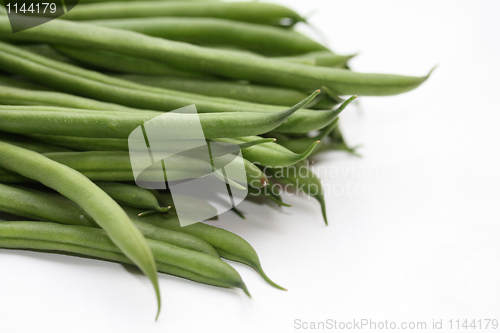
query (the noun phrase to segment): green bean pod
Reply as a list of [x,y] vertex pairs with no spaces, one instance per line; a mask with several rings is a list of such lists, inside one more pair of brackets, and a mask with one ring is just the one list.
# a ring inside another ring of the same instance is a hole
[[[96,185],[98,186],[111,197],[120,204],[136,208],[144,209],[147,213],[149,211],[162,213],[167,212],[170,208],[170,206],[161,206],[153,193],[146,189],[134,185],[112,182],[97,182]],[[146,214],[143,211],[141,215]]]
[[268,176],[270,178],[290,186],[316,199],[320,204],[323,217],[326,225],[328,223],[326,209],[322,185],[320,180],[312,171],[304,161],[301,161],[290,167],[281,167],[275,168],[265,167],[264,171]]
[[311,60],[313,66],[344,68],[346,68],[348,61],[354,57],[354,55],[339,55],[327,50],[325,51],[319,51],[307,53],[299,55],[292,57],[285,57],[275,58],[281,60],[290,61]]
[[[258,165],[275,167],[280,166],[284,167],[292,165],[308,157],[319,143],[319,141],[316,141],[304,151],[300,153],[295,153],[276,143],[272,142],[244,149],[242,151],[244,158]],[[236,143],[240,140],[232,139],[219,139],[222,141],[232,143]],[[259,137],[246,137],[245,140],[254,140]]]
[[89,4],[84,4],[80,5],[64,16],[64,19],[71,20],[87,20],[110,19],[145,17],[209,17],[218,18],[269,25],[283,25],[283,20],[286,19],[290,20],[289,24],[284,25],[291,25],[305,20],[300,15],[290,9],[280,5],[268,3],[256,2],[222,2],[198,1],[181,2],[159,1],[150,2],[138,1],[120,2]]
[[[44,192],[32,189],[15,187],[3,184],[0,184],[0,211],[32,219],[44,221],[51,221],[64,224],[96,227],[97,225],[93,219],[80,207],[70,200],[56,193],[52,193]],[[137,217],[131,217],[132,222],[146,238],[160,241],[209,255],[218,257],[217,252],[206,242],[194,236],[176,231],[162,229],[142,221]]]
[[57,191],[79,205],[104,229],[111,239],[125,255],[129,258],[146,274],[153,284],[156,292],[158,304],[158,315],[160,310],[161,302],[154,257],[144,237],[133,224],[117,203],[101,190],[87,178],[77,171],[54,161],[38,153],[5,143],[0,141],[0,150],[2,154],[0,161],[0,166],[37,181]]
[[[124,139],[96,138],[73,137],[67,136],[45,135],[32,135],[32,137],[43,142],[69,148],[75,150],[86,151],[84,150],[99,151],[128,151],[129,147],[128,144],[128,140]],[[256,140],[239,144],[241,150],[252,146],[275,141],[275,138],[260,138]]]
[[0,32],[18,40],[27,40],[82,47],[96,48],[150,59],[163,62],[178,69],[194,71],[236,79],[242,79],[265,84],[291,88],[308,91],[323,86],[340,95],[390,95],[402,93],[414,89],[424,82],[430,74],[423,77],[414,77],[384,74],[370,74],[353,72],[347,69],[315,67],[268,59],[247,54],[241,54],[237,57],[231,52],[192,45],[185,43],[165,40],[138,34],[133,32],[75,23],[62,20],[54,20],[42,25],[14,34],[10,33],[10,27],[8,21],[5,17],[0,17]]
[[[294,104],[299,102],[309,95],[298,90],[253,84],[237,81],[232,81],[208,78],[183,77],[169,76],[131,75],[119,75],[115,77],[145,85],[148,85],[171,90],[175,90],[194,93],[207,96],[217,97],[269,105],[287,105]],[[336,103],[328,98],[325,94],[319,94],[307,107],[327,110],[333,108]]]
[[201,45],[231,46],[270,56],[284,56],[297,55],[317,51],[325,51],[327,48],[300,33],[290,29],[282,29],[275,27],[223,19],[201,17],[196,19],[185,17],[153,17],[149,18],[119,19],[92,21],[86,22],[105,27],[132,31],[155,37]]
[[40,91],[7,87],[1,87],[0,92],[0,102],[7,105],[38,105],[55,106],[73,108],[96,110],[105,110],[130,111],[132,109],[125,106],[109,103],[99,101],[72,95],[64,93],[48,91]]
[[[23,240],[24,243],[18,242],[16,248],[28,248],[37,249],[38,241],[50,243],[76,245],[82,247],[121,254],[120,250],[109,238],[102,229],[79,226],[70,226],[47,222],[37,222],[19,221],[17,222],[0,222],[0,237],[1,241],[8,239]],[[179,268],[210,280],[216,280],[235,288],[240,288],[248,294],[248,290],[237,272],[229,265],[218,258],[201,253],[185,249],[170,244],[148,239],[146,243],[151,250],[156,261],[162,264]],[[33,247],[29,246],[33,240]],[[64,247],[59,248],[64,251]],[[50,250],[46,248],[42,250]]]
[[[154,75],[156,76],[163,75],[184,77],[207,78],[211,77],[202,73],[178,70],[163,63],[145,58],[140,58],[113,52],[106,51],[95,49],[90,49],[61,46],[57,46],[57,51],[78,62],[92,68],[96,68],[124,73]],[[53,56],[49,54],[40,54],[48,57],[53,59]]]
[[[75,109],[70,112],[57,110],[40,112],[30,108],[5,108],[1,111],[2,121],[0,125],[0,130],[22,134],[37,134],[60,135],[102,138],[127,138],[134,129],[162,113],[150,112],[122,112],[82,110]],[[170,116],[169,122],[177,125],[179,129],[186,128],[186,133],[190,133],[189,128],[195,122],[200,122],[206,139],[255,135],[268,132],[280,126],[299,109],[313,99],[320,91],[316,91],[306,99],[290,109],[279,112],[267,113],[238,112],[218,113],[205,113],[196,115],[175,113]],[[329,118],[335,114],[327,111]],[[331,122],[334,118],[327,122],[327,124]]]
[[[274,282],[267,276],[262,268],[259,257],[251,245],[242,238],[237,235],[223,229],[201,223],[197,223],[183,227],[181,227],[177,218],[172,213],[164,216],[152,215],[144,217],[144,221],[153,225],[171,230],[181,231],[198,237],[206,241],[213,246],[222,257],[231,260],[243,263],[249,266],[259,273],[263,279],[271,285],[279,289],[286,290]],[[124,207],[125,211],[132,216],[137,214],[137,210],[132,208]]]
[[[54,241],[27,240],[20,238],[4,238],[0,237],[0,248],[20,250],[19,249],[54,252],[79,256],[88,257],[96,259],[127,264],[134,264],[127,257],[120,253],[71,244],[54,242]],[[220,287],[229,288],[234,288],[231,284],[223,281],[212,279],[194,272],[158,262],[155,263],[159,272],[184,278],[197,282]]]

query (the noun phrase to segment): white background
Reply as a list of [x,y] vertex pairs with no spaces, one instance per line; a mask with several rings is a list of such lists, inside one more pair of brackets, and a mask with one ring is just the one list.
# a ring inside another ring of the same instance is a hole
[[[351,106],[342,116],[341,125],[350,144],[362,144],[362,159],[339,153],[324,154],[318,163],[332,174],[323,181],[333,189],[327,196],[329,227],[323,225],[317,203],[301,197],[286,197],[294,207],[281,211],[270,206],[245,205],[241,209],[247,213],[247,221],[227,214],[217,224],[241,235],[255,247],[269,276],[290,290],[285,292],[271,288],[255,273],[244,265],[235,264],[254,297],[249,300],[242,292],[223,290],[163,275],[160,280],[163,297],[163,310],[159,322],[154,321],[156,306],[153,291],[146,278],[119,265],[83,259],[16,251],[0,250],[0,332],[294,332],[294,320],[310,321],[371,319],[377,321],[426,321],[429,329],[433,319],[443,319],[445,328],[449,319],[500,319],[500,216],[499,135],[500,115],[498,95],[500,91],[499,4],[493,1],[372,1],[368,0],[304,1],[282,1],[303,14],[319,9],[311,20],[327,37],[333,49],[340,53],[360,53],[352,62],[352,68],[358,71],[424,75],[437,63],[438,68],[428,81],[415,91],[394,97],[362,98],[359,110]],[[348,194],[355,184],[358,192]]]

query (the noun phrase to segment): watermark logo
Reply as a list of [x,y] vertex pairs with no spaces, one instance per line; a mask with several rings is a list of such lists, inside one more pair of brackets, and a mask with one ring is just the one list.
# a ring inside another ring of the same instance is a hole
[[63,15],[73,9],[78,4],[79,0],[3,0],[13,33],[19,32],[46,23]]
[[[135,181],[138,186],[149,189],[170,190],[181,227],[208,219],[234,208],[245,199],[248,193],[247,188],[243,186],[247,181],[245,167],[239,145],[206,140],[195,105],[191,105],[186,107],[165,113],[150,120],[133,130],[128,139],[130,159]],[[212,208],[203,209],[199,202],[208,202]]]

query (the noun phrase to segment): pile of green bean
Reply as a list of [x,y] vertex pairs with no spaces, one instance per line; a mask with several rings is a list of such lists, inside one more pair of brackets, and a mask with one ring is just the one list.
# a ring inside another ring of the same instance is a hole
[[[165,112],[195,104],[206,141],[239,145],[247,179],[244,184],[222,177],[229,184],[248,190],[248,198],[289,207],[274,189],[291,187],[317,200],[327,224],[326,206],[320,181],[307,165],[308,159],[323,151],[340,150],[355,154],[355,149],[346,143],[338,126],[339,114],[359,95],[377,96],[398,94],[417,88],[428,76],[418,77],[353,72],[347,64],[354,55],[339,55],[293,28],[306,19],[287,7],[262,2],[184,1],[165,0],[145,1],[86,0],[59,19],[13,34],[4,7],[0,6],[0,212],[8,213],[0,224],[0,248],[57,252],[138,266],[151,281],[157,296],[159,314],[161,301],[157,272],[225,288],[239,288],[249,295],[248,290],[237,271],[220,258],[239,262],[251,267],[275,288],[284,289],[267,276],[253,247],[238,235],[201,222],[181,227],[172,196],[168,190],[149,190],[136,185],[129,154],[127,138],[134,129]],[[171,160],[168,165],[169,182],[205,176],[206,163],[195,156],[184,155]],[[184,128],[191,118],[189,114],[175,113],[171,119],[172,125]],[[191,198],[193,210],[217,212],[207,201]],[[224,160],[225,155],[213,155],[211,161]],[[234,207],[236,215],[245,217]]]

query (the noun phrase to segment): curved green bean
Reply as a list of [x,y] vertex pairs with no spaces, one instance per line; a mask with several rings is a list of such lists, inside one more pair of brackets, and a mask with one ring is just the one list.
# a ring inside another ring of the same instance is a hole
[[21,175],[35,180],[59,192],[79,205],[104,229],[111,239],[125,255],[129,258],[146,274],[153,284],[157,297],[159,312],[161,304],[159,289],[154,257],[143,236],[116,202],[101,190],[87,178],[77,171],[54,161],[38,153],[5,143],[0,141],[0,150],[2,154],[0,161],[0,166],[13,171]]
[[[30,188],[15,187],[3,184],[0,184],[0,211],[32,219],[44,221],[51,221],[64,224],[96,227],[97,225],[93,219],[80,207],[70,200],[56,193],[35,190]],[[131,217],[132,222],[146,238],[160,241],[209,255],[218,257],[217,252],[206,242],[194,236],[177,231],[167,230],[162,229],[142,221],[136,217]]]
[[168,206],[161,206],[153,193],[146,189],[134,185],[112,182],[98,182],[95,184],[99,187],[117,202],[124,205],[136,208],[144,209],[147,212],[142,212],[141,215],[144,215],[145,213],[150,211],[163,213],[168,211],[172,207]]
[[[163,63],[145,58],[140,58],[113,52],[94,49],[79,48],[63,46],[56,46],[57,50],[70,58],[91,67],[112,71],[135,74],[145,74],[158,76],[163,75],[186,77],[210,78],[211,76],[196,72],[178,70]],[[50,55],[49,58],[54,59]],[[46,56],[48,55],[40,54]]]
[[[127,257],[122,254],[116,252],[106,251],[88,247],[65,243],[60,243],[52,241],[27,240],[20,238],[4,238],[0,237],[0,248],[14,249],[17,250],[22,249],[40,251],[48,251],[87,257],[108,261],[129,264],[134,264]],[[173,266],[157,262],[156,265],[159,272],[184,278],[197,282],[220,287],[229,288],[233,288],[232,284],[217,280],[208,278],[199,274],[194,273],[190,271]]]
[[[260,145],[242,149],[242,153],[244,158],[258,165],[275,167],[280,166],[284,167],[292,165],[308,157],[319,143],[319,140],[314,142],[301,153],[295,153],[275,142],[271,142]],[[229,139],[219,139],[220,141],[237,144],[244,140],[255,140],[260,137],[255,136],[236,139],[227,138]]]
[[300,161],[292,166],[275,168],[265,167],[264,170],[268,177],[288,185],[316,199],[320,204],[323,217],[326,225],[328,223],[326,209],[322,185],[320,180],[312,171],[304,161]]
[[324,51],[329,49],[319,43],[294,30],[224,19],[200,17],[195,19],[187,17],[152,17],[148,18],[117,19],[92,21],[86,22],[105,27],[137,32],[145,35],[200,45],[231,46],[270,56],[282,56],[297,55],[317,51]]
[[[271,285],[279,289],[286,290],[271,280],[265,273],[261,265],[260,260],[256,252],[251,245],[242,238],[237,235],[223,229],[201,223],[197,223],[183,227],[181,227],[176,216],[170,214],[165,216],[153,215],[144,217],[144,221],[153,225],[171,230],[181,231],[198,237],[206,241],[213,246],[222,257],[231,260],[243,263],[253,268],[267,282]],[[125,212],[132,216],[137,213],[136,209],[124,207]]]
[[[0,222],[0,239],[15,239],[25,241],[24,246],[30,248],[31,241],[37,242],[39,241],[51,243],[76,245],[82,247],[121,254],[121,250],[113,243],[102,229],[79,226],[72,226],[46,222],[14,221],[16,222]],[[240,288],[248,294],[246,287],[237,272],[229,265],[219,258],[207,255],[202,253],[181,248],[170,244],[148,239],[146,243],[151,250],[156,261],[164,264],[182,269],[212,280],[217,280],[236,288]]]
[[[137,83],[172,90],[176,90],[208,96],[232,99],[254,103],[273,105],[287,105],[294,104],[299,102],[309,95],[298,90],[252,84],[238,81],[234,81],[189,77],[161,76],[139,75],[117,75],[118,78],[131,81]],[[312,101],[308,108],[332,109],[336,103],[328,99],[325,94],[320,94],[317,98]]]
[[[210,17],[219,18],[270,25],[291,25],[305,20],[300,15],[290,9],[280,5],[260,2],[224,2],[198,1],[181,2],[159,1],[150,2],[138,1],[128,1],[126,2],[120,2],[89,4],[83,4],[78,6],[70,12],[64,15],[64,19],[71,20],[85,20],[129,18],[140,17]],[[282,21],[286,19],[291,21],[288,23]]]

